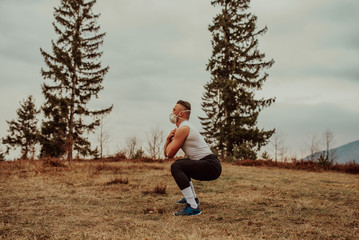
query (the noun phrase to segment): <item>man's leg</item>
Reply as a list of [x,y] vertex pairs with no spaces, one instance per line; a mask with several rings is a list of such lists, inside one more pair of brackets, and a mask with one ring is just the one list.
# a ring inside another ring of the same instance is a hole
[[198,180],[204,181],[215,180],[220,176],[221,172],[221,165],[217,158],[217,160],[206,159],[202,160],[180,159],[171,164],[171,173],[180,189],[183,189],[190,186],[190,182],[192,178]]
[[189,181],[192,192],[193,192],[194,198],[197,198],[194,188],[193,183],[192,181]]
[[188,204],[189,203],[190,204],[192,208],[197,208],[198,206],[195,200],[195,197],[194,190],[192,190],[190,178],[188,178],[183,170],[182,171],[183,166],[186,166],[185,162],[189,161],[193,161],[192,160],[186,159],[180,159],[176,161],[171,165],[171,173],[185,198]]
[[[196,203],[195,201],[196,200],[192,201],[192,196],[193,194],[193,199],[195,199],[195,193],[191,179],[192,178],[199,180],[213,180],[219,177],[221,173],[221,166],[218,160],[215,155],[211,155],[215,157],[215,160],[211,159],[211,156],[209,156],[203,160],[180,159],[174,162],[171,166],[171,173],[175,180],[181,191],[188,188],[192,189],[192,194],[191,194],[188,192],[184,193],[186,199],[186,195],[191,198],[187,200]],[[193,204],[194,206],[197,204]]]
[[195,200],[195,198],[193,194],[193,192],[191,188],[192,187],[188,187],[186,188],[181,190],[182,193],[188,204],[190,204],[191,207],[195,209],[199,206],[198,205]]

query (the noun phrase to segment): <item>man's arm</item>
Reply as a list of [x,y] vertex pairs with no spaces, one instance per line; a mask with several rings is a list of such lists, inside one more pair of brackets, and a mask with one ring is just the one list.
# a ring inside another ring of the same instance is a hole
[[173,140],[175,133],[177,129],[176,128],[172,130],[166,139],[166,141],[164,147],[164,154],[166,158],[167,156],[166,150],[169,143]]
[[[181,148],[189,133],[190,129],[188,126],[184,126],[174,131],[174,135],[172,139],[172,140],[169,141],[170,134],[166,141],[165,148],[165,156],[169,158],[173,158],[176,154],[180,148]],[[167,142],[168,140],[168,144]]]

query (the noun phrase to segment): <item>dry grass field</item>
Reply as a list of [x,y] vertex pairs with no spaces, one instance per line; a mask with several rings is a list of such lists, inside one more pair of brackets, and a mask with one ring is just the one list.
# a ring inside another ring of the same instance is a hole
[[154,163],[123,161],[116,162],[86,161],[73,162],[70,166],[54,166],[56,162],[35,161],[31,162],[18,161],[14,162],[0,162],[0,239],[181,239],[359,239],[359,175],[330,172],[313,172],[281,169],[239,166],[224,163],[222,176],[218,180],[211,182],[194,182],[201,204],[202,214],[194,217],[175,217],[171,214],[181,208],[175,202],[182,197],[170,174],[170,162]]

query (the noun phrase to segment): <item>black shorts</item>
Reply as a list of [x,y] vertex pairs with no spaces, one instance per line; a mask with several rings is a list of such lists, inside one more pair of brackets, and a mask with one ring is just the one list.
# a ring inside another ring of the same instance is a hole
[[189,182],[192,178],[197,180],[204,181],[209,181],[217,179],[221,175],[222,169],[221,164],[217,156],[213,154],[211,154],[199,160],[191,160],[187,158],[185,159],[179,159],[172,163],[171,168],[171,173],[180,189],[182,190],[190,186]]

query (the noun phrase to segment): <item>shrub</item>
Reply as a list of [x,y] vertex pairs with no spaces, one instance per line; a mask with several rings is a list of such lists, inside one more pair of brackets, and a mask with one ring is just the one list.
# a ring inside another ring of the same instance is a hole
[[268,152],[266,151],[264,151],[261,156],[264,160],[272,160]]
[[64,164],[60,159],[54,158],[44,158],[43,160],[42,158],[43,167],[62,167],[64,168],[68,166]]
[[319,157],[318,160],[318,166],[325,168],[323,169],[328,169],[331,165],[332,167],[333,162],[334,161],[329,159],[328,154],[326,157],[325,154],[326,153],[322,152]]
[[156,187],[155,185],[154,192],[154,193],[159,194],[166,194],[166,185],[157,185]]
[[359,164],[354,162],[345,164],[338,164],[332,165],[331,162],[329,166],[325,161],[320,163],[319,162],[309,161],[299,160],[301,161],[294,160],[291,162],[278,162],[267,160],[268,161],[262,160],[240,160],[233,163],[241,166],[253,166],[262,167],[260,166],[278,168],[292,169],[312,171],[316,171],[329,170],[354,174],[359,174]]
[[336,164],[330,167],[331,170],[337,171],[344,172],[352,174],[359,174],[359,164],[357,164],[354,160],[353,162],[344,164]]

